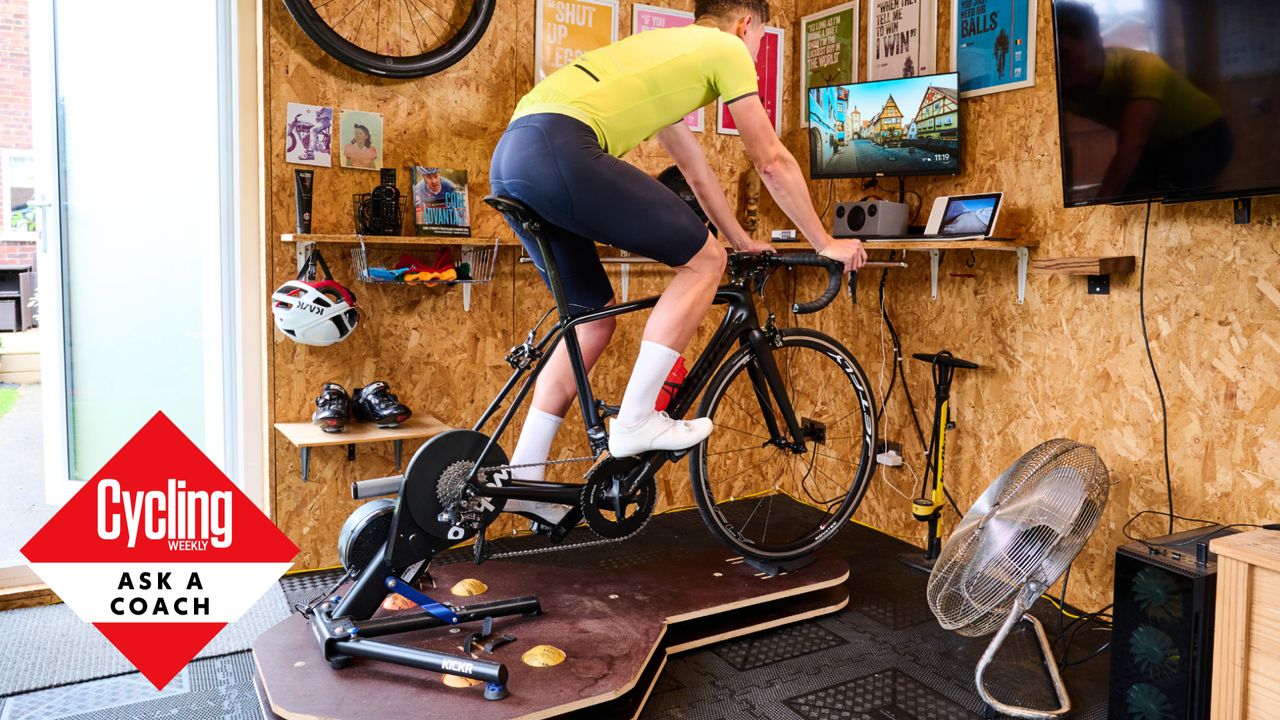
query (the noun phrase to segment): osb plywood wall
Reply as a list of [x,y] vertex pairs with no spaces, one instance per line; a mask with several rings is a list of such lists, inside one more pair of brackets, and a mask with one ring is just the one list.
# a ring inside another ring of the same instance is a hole
[[[909,269],[890,271],[886,295],[906,354],[946,348],[983,366],[957,377],[951,401],[956,428],[949,434],[947,476],[954,498],[965,509],[1010,462],[1042,440],[1063,435],[1095,445],[1111,470],[1114,485],[1104,522],[1073,571],[1069,602],[1093,609],[1109,601],[1112,553],[1125,520],[1140,509],[1165,507],[1158,401],[1140,336],[1137,274],[1114,277],[1110,295],[1088,296],[1082,278],[1030,276],[1025,304],[1016,304],[1013,254],[952,252],[943,255],[939,299],[930,301],[927,254],[911,254]],[[1153,208],[1145,301],[1153,351],[1168,396],[1174,496],[1179,514],[1235,523],[1280,518],[1280,501],[1267,491],[1280,473],[1280,365],[1280,235],[1276,228],[1280,203],[1270,198],[1255,201],[1253,225],[1232,226],[1228,201]],[[491,28],[473,54],[443,74],[415,81],[382,81],[354,72],[321,53],[275,2],[265,2],[268,239],[293,228],[292,178],[279,141],[287,101],[383,112],[388,165],[404,169],[413,158],[472,170],[475,233],[508,235],[496,216],[480,206],[490,153],[515,102],[532,83],[533,0],[500,0]],[[296,346],[275,333],[269,354],[271,421],[306,420],[320,383],[333,379],[349,386],[384,378],[413,406],[460,427],[470,425],[507,375],[502,356],[537,319],[548,297],[530,267],[505,250],[493,283],[477,287],[471,313],[463,313],[458,290],[355,287],[368,314],[352,339],[324,350]],[[1036,87],[962,101],[963,169],[955,178],[908,180],[926,209],[938,194],[1004,190],[1000,233],[1037,240],[1033,258],[1140,253],[1143,207],[1062,209],[1049,1],[1038,8]],[[273,433],[273,510],[277,522],[303,549],[300,566],[332,564],[337,529],[354,505],[347,494],[350,481],[390,472],[390,446],[366,446],[352,464],[339,449],[314,452],[311,484],[301,484],[295,449]],[[846,343],[879,385],[884,347],[875,293],[880,272],[864,273],[857,308],[843,301],[807,319]],[[922,532],[907,510],[916,483],[907,469],[878,475],[856,518],[912,540]],[[787,28],[783,141],[806,163],[807,141],[797,122],[798,17],[835,3],[800,0],[775,4],[772,24]],[[315,231],[350,232],[349,196],[376,184],[374,173],[333,168],[316,172]],[[627,318],[592,378],[601,396],[619,398],[641,333],[641,319]],[[748,163],[737,139],[708,132],[703,141],[734,204]],[[902,442],[917,473],[923,464],[900,392],[886,412],[886,436]],[[893,193],[841,181],[810,184],[817,204]],[[908,358],[907,374],[922,424],[930,420],[932,393],[926,366]],[[690,504],[684,464],[664,473],[660,508]],[[268,241],[269,287],[293,275],[293,248]],[[662,271],[641,266],[632,272],[631,296],[657,292],[664,282]],[[644,144],[627,159],[656,174],[667,162],[655,143]],[[939,69],[949,68],[950,2],[939,6]],[[766,195],[761,201],[761,233],[788,225]],[[552,452],[557,458],[581,454],[583,445],[565,441]],[[1156,534],[1162,521],[1148,517],[1133,527],[1141,535]],[[620,37],[630,32],[630,3],[620,4]],[[351,280],[349,265],[333,256],[341,280]],[[865,73],[865,24],[859,34]],[[691,2],[659,3],[689,9]],[[800,294],[817,288],[802,281]]]

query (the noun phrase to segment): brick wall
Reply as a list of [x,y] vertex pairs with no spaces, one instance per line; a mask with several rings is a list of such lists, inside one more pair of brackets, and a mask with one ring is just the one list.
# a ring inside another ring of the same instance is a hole
[[[28,0],[0,0],[0,148],[32,149],[30,63],[28,13]],[[3,241],[0,245],[0,265],[35,264],[35,242]],[[0,162],[0,189],[4,189],[3,166]],[[1,233],[5,225],[0,225]]]
[[28,15],[28,0],[0,0],[0,147],[7,148],[28,149],[32,148],[30,65]]
[[0,241],[0,266],[29,265],[34,267],[36,263],[36,241],[8,241]]

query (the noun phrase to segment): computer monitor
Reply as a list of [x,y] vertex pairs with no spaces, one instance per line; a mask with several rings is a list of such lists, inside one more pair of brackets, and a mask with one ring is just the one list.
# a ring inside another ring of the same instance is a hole
[[809,89],[810,176],[815,179],[918,175],[953,175],[958,173],[960,138],[957,72],[932,75],[817,87]]

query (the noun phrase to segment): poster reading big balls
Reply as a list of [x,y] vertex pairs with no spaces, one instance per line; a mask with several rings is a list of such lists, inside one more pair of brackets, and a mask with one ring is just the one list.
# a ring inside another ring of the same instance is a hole
[[[781,115],[784,33],[782,29],[766,26],[765,31],[756,60],[759,96],[765,110],[774,126],[776,133],[781,134]],[[721,100],[717,102],[718,114],[717,133],[739,135],[729,107]]]
[[537,5],[535,78],[538,82],[555,70],[570,64],[583,53],[609,44],[617,39],[618,7],[616,0],[539,0]]
[[953,27],[952,50],[952,65],[959,73],[959,86],[961,98],[1027,87],[1034,85],[1035,29],[1036,3],[1025,0],[952,0]]

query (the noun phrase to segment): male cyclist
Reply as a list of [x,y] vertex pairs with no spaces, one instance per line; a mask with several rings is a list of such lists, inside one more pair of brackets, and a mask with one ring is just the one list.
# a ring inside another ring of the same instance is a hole
[[[521,100],[493,155],[490,178],[493,193],[521,200],[551,224],[549,242],[570,304],[577,310],[601,308],[613,302],[613,291],[594,247],[594,240],[663,262],[676,272],[647,321],[641,347],[616,419],[610,423],[609,451],[620,458],[655,449],[680,450],[698,444],[713,430],[710,418],[676,421],[653,409],[664,380],[707,312],[725,268],[727,253],[688,206],[658,181],[619,158],[647,138],[656,136],[689,182],[702,208],[736,251],[769,251],[771,245],[754,240],[739,224],[699,142],[683,122],[684,115],[721,97],[728,105],[751,160],[778,205],[819,252],[843,263],[847,271],[860,268],[867,258],[859,240],[833,240],[815,213],[800,166],[779,140],[759,98],[754,63],[769,15],[767,0],[696,0],[694,25],[643,32],[585,54],[540,82]],[[510,460],[514,464],[545,463],[555,434],[577,391],[563,344],[549,358],[535,388],[532,406]],[[611,317],[578,327],[577,336],[589,370],[614,333],[615,321]],[[546,280],[545,264],[530,238],[521,239]],[[542,468],[521,469],[522,479],[542,480]]]

